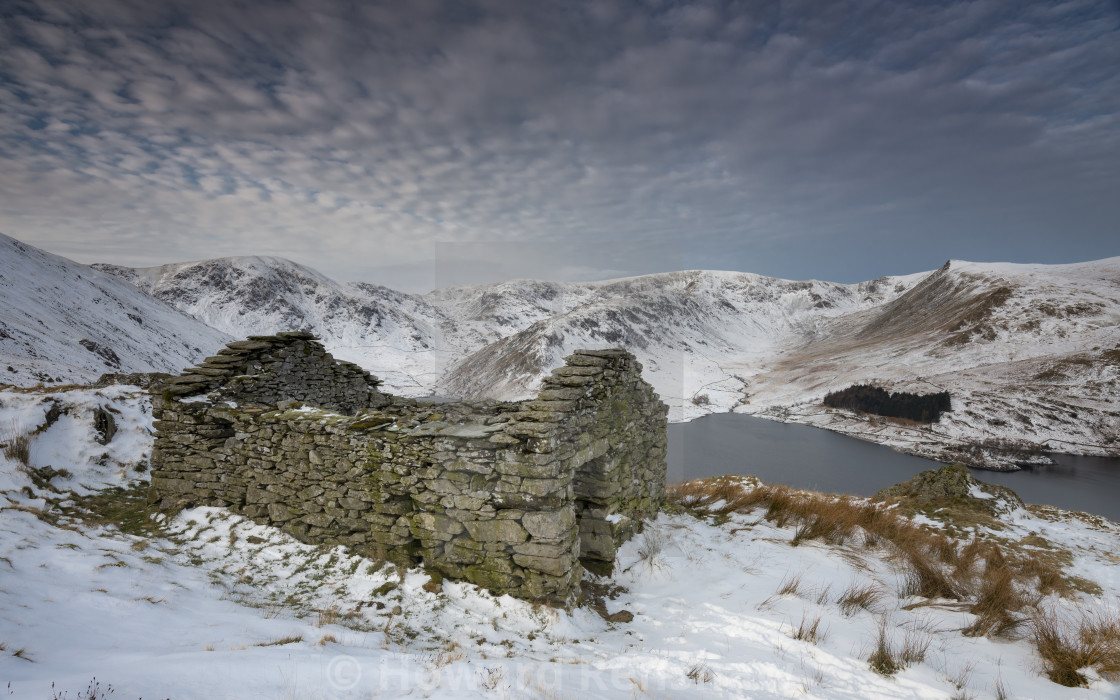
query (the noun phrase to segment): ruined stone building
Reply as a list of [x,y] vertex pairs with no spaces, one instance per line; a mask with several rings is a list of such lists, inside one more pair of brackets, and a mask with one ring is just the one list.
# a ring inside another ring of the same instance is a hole
[[641,365],[624,350],[577,350],[544,381],[537,398],[519,402],[441,402],[407,399],[379,392],[377,379],[356,365],[334,359],[310,333],[283,333],[231,343],[217,354],[153,390],[156,436],[152,460],[152,495],[165,507],[216,504],[280,528],[306,542],[344,545],[364,555],[424,566],[429,572],[524,598],[568,604],[579,598],[582,569],[609,570],[618,546],[660,508],[666,477],[666,406],[641,377]]

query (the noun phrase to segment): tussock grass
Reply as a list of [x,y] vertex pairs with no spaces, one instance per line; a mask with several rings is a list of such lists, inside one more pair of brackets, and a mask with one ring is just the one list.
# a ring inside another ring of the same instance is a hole
[[3,443],[3,453],[6,458],[17,463],[25,470],[30,466],[30,451],[32,432],[22,430],[18,422],[12,420],[0,434],[0,439]]
[[900,593],[902,597],[917,596],[930,599],[944,599],[959,600],[966,596],[962,587],[953,581],[944,568],[919,548],[903,550],[908,566]]
[[925,661],[928,650],[933,640],[930,634],[920,629],[908,628],[905,633],[902,644],[898,652],[898,658],[904,666]]
[[862,584],[852,582],[842,593],[837,602],[843,615],[849,617],[853,615],[859,610],[865,610],[874,614],[886,593],[881,588],[872,583]]
[[979,588],[970,612],[977,616],[977,620],[963,631],[966,636],[994,636],[1007,637],[1013,633],[1026,621],[1026,617],[1017,614],[1026,607],[1037,603],[1037,599],[1031,599],[1017,584],[1015,572],[998,547],[989,546],[985,554],[985,563],[984,570],[979,582]]
[[[668,504],[703,517],[727,518],[734,513],[762,513],[762,517],[778,527],[793,527],[792,547],[814,540],[856,548],[882,550],[903,569],[899,596],[966,601],[977,620],[963,631],[970,636],[1010,636],[1027,620],[1023,611],[1049,592],[1071,597],[1078,592],[1099,593],[1099,586],[1064,572],[1071,561],[1071,555],[1039,538],[1013,542],[997,538],[981,539],[975,536],[964,544],[949,534],[918,525],[901,511],[856,498],[799,491],[783,486],[768,485],[746,478],[722,477],[669,486],[666,493]],[[874,586],[850,587],[837,600],[842,612],[849,616],[861,609],[873,610],[881,601],[885,593]],[[776,595],[799,594],[800,576],[785,580]],[[889,666],[881,653],[884,668]]]
[[802,573],[788,574],[783,579],[776,591],[776,595],[799,595],[802,577]]
[[1113,682],[1120,680],[1120,618],[1115,611],[1081,612],[1072,617],[1062,617],[1054,607],[1038,607],[1030,618],[1030,638],[1043,662],[1045,674],[1054,682],[1067,687],[1086,687],[1089,680],[1081,673],[1082,669],[1090,668],[1106,679]]
[[912,664],[922,663],[934,638],[927,631],[913,627],[907,627],[901,645],[897,644],[891,637],[889,616],[883,615],[879,620],[873,645],[867,659],[872,670],[884,676],[890,676]]
[[803,613],[800,623],[790,631],[790,637],[796,640],[810,642],[808,643],[816,644],[823,640],[825,633],[820,627],[822,620],[821,616],[810,618]]
[[458,643],[452,640],[448,640],[444,644],[442,648],[424,655],[424,662],[425,666],[432,670],[438,669],[466,658],[466,653]]
[[338,624],[341,616],[341,612],[338,604],[332,604],[330,607],[322,609],[316,610],[316,626],[320,628],[326,626]]
[[262,647],[277,646],[299,643],[303,641],[302,635],[289,635],[284,637],[266,641],[255,644],[254,646]]
[[873,647],[867,659],[870,667],[874,672],[884,676],[890,676],[903,669],[904,665],[893,645],[889,634],[887,617],[882,617],[880,621]]

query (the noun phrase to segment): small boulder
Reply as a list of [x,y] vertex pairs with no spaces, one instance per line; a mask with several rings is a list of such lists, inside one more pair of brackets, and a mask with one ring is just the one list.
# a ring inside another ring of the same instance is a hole
[[634,617],[633,613],[627,610],[622,610],[608,616],[607,620],[612,623],[628,623],[632,621]]

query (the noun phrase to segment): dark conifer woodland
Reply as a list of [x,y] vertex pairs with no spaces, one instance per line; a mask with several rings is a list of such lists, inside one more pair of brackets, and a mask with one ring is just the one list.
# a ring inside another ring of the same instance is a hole
[[883,416],[903,418],[920,422],[931,423],[939,421],[941,413],[951,411],[951,401],[948,391],[925,395],[903,392],[891,393],[881,388],[869,385],[854,385],[845,389],[827,394],[822,402],[828,407],[856,410]]

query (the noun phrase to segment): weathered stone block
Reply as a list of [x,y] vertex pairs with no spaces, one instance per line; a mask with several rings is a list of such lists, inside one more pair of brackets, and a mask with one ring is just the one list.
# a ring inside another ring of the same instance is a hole
[[448,540],[463,532],[464,528],[463,524],[449,517],[437,513],[421,512],[414,516],[412,522],[414,533],[418,529],[432,533],[440,540]]
[[552,557],[543,557],[520,554],[513,554],[513,561],[520,566],[538,571],[554,576],[561,576],[570,570],[574,562],[574,557],[566,556],[558,558]]
[[301,513],[281,503],[270,503],[267,509],[269,518],[273,521],[282,523],[299,517]]
[[491,520],[487,521],[469,521],[464,524],[473,539],[482,542],[501,542],[513,544],[523,542],[528,538],[528,534],[519,522],[509,520]]
[[552,512],[536,512],[526,513],[522,519],[522,526],[535,538],[554,540],[569,536],[576,522],[575,516],[571,508]]

